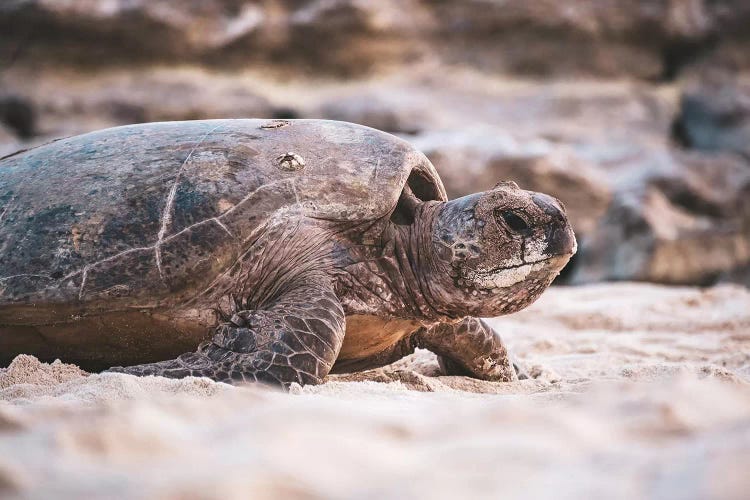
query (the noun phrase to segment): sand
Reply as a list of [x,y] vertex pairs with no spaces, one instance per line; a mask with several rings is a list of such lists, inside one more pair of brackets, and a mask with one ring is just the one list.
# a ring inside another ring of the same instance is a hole
[[434,356],[424,350],[385,369],[334,378],[318,387],[293,387],[291,394],[251,387],[232,387],[202,379],[171,380],[111,374],[89,375],[65,363],[44,364],[24,355],[0,373],[0,498],[385,498],[747,498],[750,477],[750,291],[742,287],[670,288],[639,284],[608,284],[549,290],[537,304],[513,316],[493,320],[530,378],[509,385],[438,375]]

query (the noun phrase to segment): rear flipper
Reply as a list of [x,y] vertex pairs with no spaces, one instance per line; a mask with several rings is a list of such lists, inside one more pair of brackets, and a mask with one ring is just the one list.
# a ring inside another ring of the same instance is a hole
[[127,367],[114,367],[107,371],[143,376],[154,375],[175,378],[190,376],[204,376],[220,382],[232,383],[261,381],[288,387],[291,383],[310,384],[320,383],[330,371],[341,347],[345,330],[345,318],[343,310],[329,283],[325,279],[303,281],[283,295],[266,309],[237,312],[229,322],[219,326],[213,339],[200,345],[197,352],[184,354],[173,360]]

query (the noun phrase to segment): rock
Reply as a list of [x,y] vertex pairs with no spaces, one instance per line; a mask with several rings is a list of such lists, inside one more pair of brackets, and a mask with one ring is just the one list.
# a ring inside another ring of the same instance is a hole
[[728,151],[738,153],[750,159],[750,74],[739,75],[729,74],[713,74],[698,80],[688,83],[682,94],[680,112],[674,123],[673,132],[679,143],[686,147],[706,151]]
[[31,102],[21,96],[12,94],[0,95],[0,121],[15,132],[16,135],[21,138],[28,138],[35,134],[36,130],[36,110]]
[[182,71],[157,71],[133,76],[120,80],[113,79],[97,93],[88,93],[71,98],[80,99],[75,105],[89,112],[109,116],[117,123],[133,123],[159,121],[186,120],[217,118],[244,118],[250,116],[266,117],[272,115],[271,107],[267,100],[246,87],[240,82],[217,82],[213,79],[211,86],[204,86],[201,74],[187,74]]
[[610,280],[636,280],[675,284],[709,284],[718,280],[742,281],[750,264],[750,167],[732,155],[719,156],[691,153],[674,153],[674,161],[682,166],[671,174],[656,174],[645,182],[617,192],[605,215],[599,220],[594,231],[580,245],[578,259],[572,275],[572,283]]
[[[5,35],[0,42],[0,50],[23,61],[43,60],[52,62],[69,61],[88,66],[127,65],[160,62],[190,62],[227,68],[246,67],[250,65],[270,65],[292,71],[353,73],[367,70],[375,63],[392,59],[403,60],[414,37],[411,21],[417,21],[418,2],[412,1],[414,8],[395,2],[326,1],[280,2],[271,1],[209,0],[185,3],[179,0],[114,0],[107,2],[76,0],[61,3],[55,0],[28,0],[0,4],[0,29]],[[407,43],[399,42],[403,36],[409,39]]]
[[372,95],[357,93],[349,96],[329,100],[322,103],[317,114],[324,118],[357,123],[395,134],[413,135],[418,133],[430,124],[434,123],[427,109],[411,101],[405,102],[396,102],[392,99],[384,98],[376,94]]
[[[604,3],[594,0],[576,1],[575,6],[551,0],[532,2],[488,2],[480,0],[461,1],[433,3],[438,18],[443,20],[436,35],[444,39],[448,59],[454,62],[464,58],[477,67],[509,73],[537,75],[564,74],[595,74],[611,76],[629,74],[644,78],[659,78],[664,72],[662,53],[671,31],[682,30],[679,36],[691,39],[702,36],[705,13],[702,7],[687,13],[683,2],[653,2],[649,3],[636,1]],[[680,27],[672,20],[680,17],[680,12],[688,14]]]
[[18,138],[12,129],[1,123],[0,124],[0,158],[13,153],[23,148],[22,142]]
[[[553,1],[422,0],[366,2],[361,0],[245,1],[237,0],[206,0],[186,3],[178,0],[112,0],[104,3],[92,0],[25,0],[0,4],[0,52],[15,60],[73,61],[92,66],[171,61],[193,62],[222,67],[274,66],[296,74],[330,72],[352,75],[395,64],[403,66],[432,59],[488,71],[530,75],[576,75],[633,76],[645,79],[673,78],[686,64],[707,53],[723,50],[740,54],[748,49],[744,28],[750,19],[750,10],[742,0],[675,0],[579,1],[574,4]],[[728,59],[749,63],[746,56]]]
[[194,58],[212,49],[230,44],[235,40],[256,31],[265,20],[264,9],[259,5],[231,0],[213,0],[186,3],[178,0],[116,0],[105,2],[90,0],[76,0],[64,2],[53,0],[31,0],[19,2],[4,2],[0,9],[0,29],[5,35],[1,47],[9,52],[16,51],[19,58],[73,61],[97,66],[180,58]]
[[[21,94],[37,109],[40,132],[48,136],[72,135],[106,127],[142,122],[220,118],[271,117],[275,112],[271,104],[266,98],[259,95],[240,78],[211,73],[198,68],[161,68],[157,67],[123,71],[102,71],[95,74],[62,68],[52,71],[27,71],[20,68],[5,75],[5,86]],[[32,78],[36,81],[32,87],[25,84]]]
[[4,145],[17,142],[18,138],[12,129],[6,125],[0,122],[0,144]]
[[354,75],[372,72],[377,68],[393,64],[407,64],[424,56],[427,47],[421,39],[424,30],[429,28],[434,20],[430,11],[417,0],[383,0],[376,2],[353,0],[309,0],[292,4],[285,29],[286,43],[280,43],[276,48],[277,53],[283,54],[283,59],[293,64],[295,68],[309,73],[332,72],[348,75]]

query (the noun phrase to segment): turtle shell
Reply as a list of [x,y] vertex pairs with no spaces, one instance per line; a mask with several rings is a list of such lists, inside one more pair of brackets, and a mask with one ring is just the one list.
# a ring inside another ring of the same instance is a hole
[[407,181],[422,199],[446,199],[444,188],[431,163],[407,142],[377,130],[353,124],[320,120],[265,120],[237,119],[154,123],[117,127],[60,140],[0,159],[0,324],[3,305],[23,305],[108,303],[126,300],[145,302],[159,300],[209,282],[231,265],[270,216],[292,206],[301,215],[334,221],[362,221],[390,216]]

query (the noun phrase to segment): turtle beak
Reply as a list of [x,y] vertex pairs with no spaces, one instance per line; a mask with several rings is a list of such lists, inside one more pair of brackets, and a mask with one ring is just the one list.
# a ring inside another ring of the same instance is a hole
[[546,245],[544,253],[548,255],[572,255],[576,253],[577,249],[577,244],[575,236],[566,216],[563,208],[559,201],[552,197],[541,193],[535,193],[532,197],[533,202],[547,214],[550,218],[549,224],[545,231]]
[[551,255],[572,255],[576,253],[577,249],[577,244],[575,236],[569,225],[566,227],[550,227],[546,232],[546,246],[544,253]]

